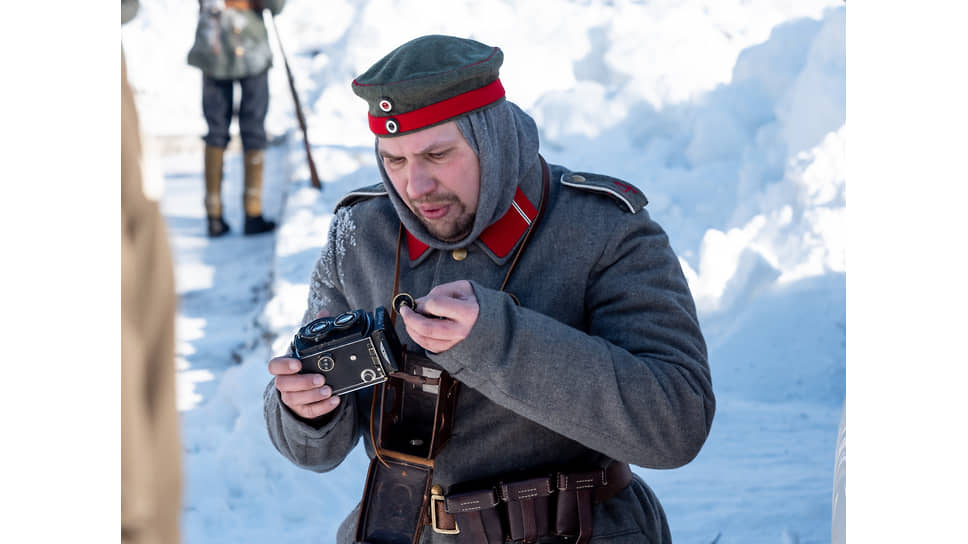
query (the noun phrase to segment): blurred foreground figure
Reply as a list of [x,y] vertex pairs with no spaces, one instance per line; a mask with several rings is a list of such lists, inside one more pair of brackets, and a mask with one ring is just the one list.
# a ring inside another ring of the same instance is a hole
[[199,0],[199,17],[194,44],[188,55],[188,63],[203,72],[202,107],[208,127],[204,157],[205,201],[209,237],[217,237],[229,233],[229,227],[223,218],[221,187],[223,176],[223,155],[229,141],[229,130],[234,113],[233,91],[237,81],[241,89],[241,101],[237,112],[243,149],[244,181],[243,205],[245,213],[244,234],[257,234],[273,230],[276,224],[262,217],[262,191],[264,152],[266,145],[265,120],[269,102],[268,70],[272,64],[272,55],[261,11],[268,9],[275,15],[282,10],[285,0]]
[[638,188],[619,179],[546,163],[539,153],[538,130],[532,118],[507,99],[498,72],[504,58],[501,49],[458,37],[424,36],[393,50],[353,82],[353,91],[367,102],[381,183],[352,192],[338,202],[327,241],[311,277],[308,309],[291,354],[268,362],[273,379],[265,390],[265,416],[272,443],[292,463],[321,473],[339,465],[362,437],[371,462],[361,503],[339,528],[337,542],[501,544],[507,541],[553,543],[669,543],[670,531],[660,501],[629,465],[675,469],[696,457],[710,432],[715,406],[706,350],[689,287],[663,229],[645,212],[646,198]]
[[[142,158],[139,121],[131,89],[128,82],[124,54],[122,49],[121,68],[121,368],[121,541],[132,544],[171,544],[180,542],[181,478],[181,449],[175,395],[175,298],[172,262],[164,222],[157,203],[146,196],[143,189]],[[138,2],[122,2],[122,23],[133,17]]]

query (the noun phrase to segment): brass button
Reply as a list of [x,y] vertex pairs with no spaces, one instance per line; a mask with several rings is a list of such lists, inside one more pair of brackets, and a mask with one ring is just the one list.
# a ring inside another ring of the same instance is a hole
[[437,484],[433,485],[431,490],[431,494],[436,495],[442,495],[443,491],[441,486]]
[[468,252],[465,248],[460,248],[453,250],[452,255],[455,260],[460,261],[464,260],[467,256]]
[[576,174],[571,176],[571,180],[577,182],[582,182],[586,181],[586,177]]
[[241,46],[237,46],[234,51],[236,56],[242,56],[244,53],[244,48]]

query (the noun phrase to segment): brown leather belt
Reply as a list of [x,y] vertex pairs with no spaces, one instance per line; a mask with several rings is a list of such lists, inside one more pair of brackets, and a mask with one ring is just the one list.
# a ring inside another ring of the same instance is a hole
[[431,517],[427,521],[435,532],[458,535],[458,542],[472,544],[504,543],[508,538],[525,542],[535,542],[537,538],[550,534],[576,537],[579,544],[587,543],[593,534],[592,505],[606,501],[625,489],[634,478],[628,464],[613,461],[607,468],[584,472],[559,473],[555,475],[508,483],[499,483],[495,488],[443,496],[440,486],[433,486],[427,507]]

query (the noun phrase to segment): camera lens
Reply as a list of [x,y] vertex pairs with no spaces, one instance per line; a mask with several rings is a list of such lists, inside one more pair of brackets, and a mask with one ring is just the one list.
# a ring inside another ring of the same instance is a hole
[[366,369],[361,372],[360,377],[363,382],[368,382],[374,380],[376,377],[376,373],[371,369]]
[[307,330],[308,334],[316,335],[320,334],[326,330],[330,325],[330,320],[320,320],[310,324]]
[[333,322],[336,327],[343,328],[348,326],[355,322],[357,317],[354,312],[344,312],[335,318],[334,322]]

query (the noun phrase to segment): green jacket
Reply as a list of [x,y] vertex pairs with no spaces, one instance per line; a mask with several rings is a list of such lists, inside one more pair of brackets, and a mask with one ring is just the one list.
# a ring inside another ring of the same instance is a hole
[[[272,55],[267,33],[260,9],[239,10],[225,7],[223,1],[201,0],[198,25],[194,44],[188,55],[188,63],[200,69],[205,75],[215,79],[239,79],[261,73],[272,65]],[[254,5],[260,4],[274,15],[282,11],[285,0],[264,0],[250,2]]]

